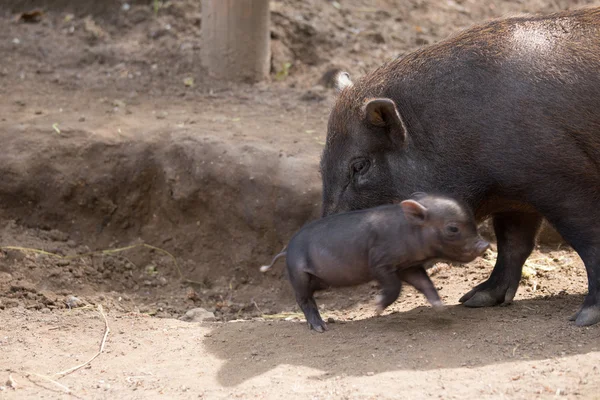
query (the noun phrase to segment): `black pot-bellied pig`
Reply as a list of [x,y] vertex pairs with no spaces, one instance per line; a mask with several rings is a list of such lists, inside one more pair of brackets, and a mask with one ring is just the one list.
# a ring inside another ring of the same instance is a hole
[[319,313],[313,295],[315,291],[330,287],[353,286],[376,280],[383,290],[377,301],[378,313],[398,299],[401,288],[401,281],[407,282],[423,293],[433,306],[441,306],[442,302],[422,264],[439,259],[461,262],[470,262],[486,250],[489,244],[479,236],[472,214],[454,200],[444,197],[422,194],[418,194],[414,199],[402,201],[401,203],[334,215],[309,223],[294,235],[287,246],[287,251],[278,254],[268,266],[261,267],[262,272],[268,270],[280,256],[286,255],[288,275],[295,292],[297,302],[304,314],[310,328],[322,333],[327,328]]
[[345,73],[339,75],[340,92],[329,118],[326,144],[322,155],[323,215],[371,207],[406,198],[415,191],[439,192],[464,201],[473,211],[478,222],[492,216],[498,244],[498,257],[491,276],[459,299],[466,306],[479,307],[511,302],[518,288],[522,267],[532,250],[544,216],[578,253],[585,264],[588,278],[588,293],[580,309],[572,318],[580,327],[600,322],[600,7],[540,16],[527,16],[496,20],[471,28],[448,39],[416,51],[380,67],[353,84]]

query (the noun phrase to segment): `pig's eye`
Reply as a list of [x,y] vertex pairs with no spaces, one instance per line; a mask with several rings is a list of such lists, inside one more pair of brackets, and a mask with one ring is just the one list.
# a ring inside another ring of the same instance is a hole
[[449,234],[454,235],[458,233],[459,231],[459,227],[455,225],[451,224],[446,227],[446,230]]
[[369,161],[365,159],[359,159],[361,160],[357,160],[351,165],[353,175],[357,174],[361,174],[365,173],[368,169],[370,165]]

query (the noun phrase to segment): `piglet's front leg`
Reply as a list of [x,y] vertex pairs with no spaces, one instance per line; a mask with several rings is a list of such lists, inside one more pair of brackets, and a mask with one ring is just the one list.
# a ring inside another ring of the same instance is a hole
[[432,306],[437,309],[442,309],[444,306],[434,285],[429,276],[421,264],[419,265],[408,268],[399,270],[397,273],[399,279],[411,285],[425,296]]

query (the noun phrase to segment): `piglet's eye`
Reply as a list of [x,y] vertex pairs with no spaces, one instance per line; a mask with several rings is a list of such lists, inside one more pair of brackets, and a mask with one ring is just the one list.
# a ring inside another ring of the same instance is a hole
[[457,226],[453,225],[450,225],[446,228],[449,233],[454,234],[458,233],[459,232],[459,228]]

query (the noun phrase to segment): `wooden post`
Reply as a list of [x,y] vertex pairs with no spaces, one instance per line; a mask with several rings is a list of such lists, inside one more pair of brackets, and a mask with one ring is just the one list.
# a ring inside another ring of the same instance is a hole
[[255,82],[268,78],[270,66],[270,23],[269,0],[202,0],[202,20],[201,31],[202,39],[201,56],[202,62],[211,77],[218,79],[233,81]]

